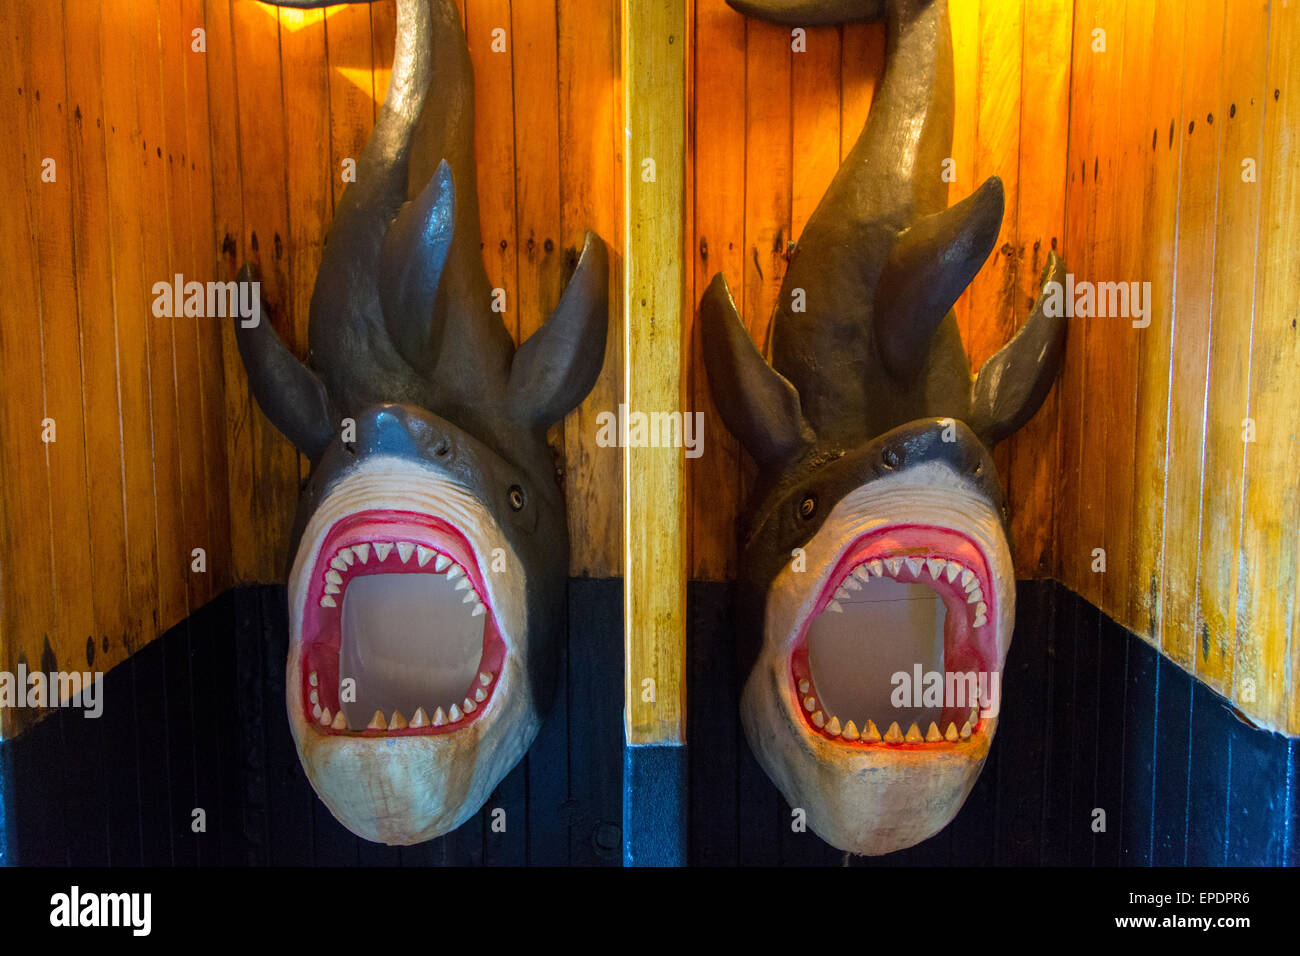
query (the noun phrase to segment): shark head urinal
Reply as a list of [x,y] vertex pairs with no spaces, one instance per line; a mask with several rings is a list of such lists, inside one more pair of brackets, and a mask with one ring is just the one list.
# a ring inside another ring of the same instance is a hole
[[602,367],[607,319],[607,253],[600,239],[591,233],[556,311],[518,350],[503,324],[482,262],[473,151],[473,79],[465,38],[453,0],[397,0],[397,43],[388,95],[330,229],[311,302],[308,364],[297,361],[266,322],[236,331],[251,390],[266,417],[312,462],[292,533],[288,594],[291,635],[287,671],[287,711],[301,762],[315,791],[343,825],[368,840],[407,845],[443,834],[470,818],[528,749],[553,694],[568,567],[568,539],[563,495],[545,432],[585,397]]
[[[956,815],[980,772],[996,728],[999,686],[1014,621],[1014,573],[1006,526],[1008,516],[990,449],[1035,414],[1062,363],[1066,324],[1039,301],[1019,334],[972,377],[951,307],[984,262],[997,239],[1003,210],[1002,184],[995,177],[950,209],[942,171],[951,146],[953,105],[951,39],[945,0],[727,0],[743,14],[802,27],[884,17],[889,32],[886,70],[864,131],[810,219],[789,261],[773,323],[770,366],[753,344],[720,273],[701,302],[704,354],[713,395],[724,421],[755,459],[760,475],[742,523],[738,623],[749,666],[742,694],[742,723],[753,752],[790,804],[805,809],[810,828],[839,849],[880,855],[912,845],[936,833]],[[1043,283],[1063,280],[1063,263],[1052,253]]]

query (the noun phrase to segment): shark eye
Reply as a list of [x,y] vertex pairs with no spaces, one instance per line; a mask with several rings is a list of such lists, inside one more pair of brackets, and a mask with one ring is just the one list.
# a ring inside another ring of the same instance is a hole
[[512,485],[509,490],[509,499],[512,509],[517,512],[522,510],[525,502],[524,493],[521,487],[517,485]]
[[900,467],[902,463],[902,453],[897,449],[891,446],[885,449],[882,456],[883,464],[890,469],[896,469]]
[[810,518],[815,514],[817,506],[817,501],[815,495],[808,493],[802,500],[799,507],[799,513],[800,517],[806,520]]

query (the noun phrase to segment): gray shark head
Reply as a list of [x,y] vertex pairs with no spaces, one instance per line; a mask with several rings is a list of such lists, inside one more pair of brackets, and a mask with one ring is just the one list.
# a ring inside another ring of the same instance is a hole
[[481,258],[473,150],[473,77],[457,9],[452,0],[399,0],[397,46],[388,96],[331,226],[311,302],[309,362],[303,364],[281,343],[268,320],[236,331],[251,390],[263,412],[312,463],[294,522],[288,578],[290,633],[286,704],[300,759],[316,792],[344,825],[363,838],[393,844],[418,843],[451,830],[474,814],[531,744],[553,693],[568,566],[568,540],[563,496],[546,432],[588,393],[603,364],[607,311],[607,254],[603,241],[589,233],[561,302],[543,326],[517,349],[502,322],[500,294],[491,288]]
[[[978,776],[996,728],[1000,678],[1014,622],[1014,572],[1006,528],[1008,515],[990,449],[1031,417],[1050,389],[1064,352],[1065,320],[1046,314],[1042,298],[1020,333],[973,378],[951,308],[996,244],[1003,210],[1002,184],[995,177],[949,209],[942,165],[951,144],[952,102],[951,42],[945,0],[728,0],[737,10],[777,22],[814,24],[886,17],[888,24],[888,64],[865,130],[810,219],[791,257],[772,324],[772,364],[754,346],[721,274],[714,279],[701,304],[702,337],[711,390],[724,422],[758,462],[759,479],[742,521],[738,616],[746,673],[741,717],[751,749],[791,805],[805,809],[810,828],[840,849],[877,855],[910,846],[934,834],[954,817]],[[1042,280],[1060,282],[1065,268],[1053,253]]]

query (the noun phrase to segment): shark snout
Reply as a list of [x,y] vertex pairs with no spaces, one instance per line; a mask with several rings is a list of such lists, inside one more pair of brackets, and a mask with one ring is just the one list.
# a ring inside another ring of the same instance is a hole
[[926,418],[916,420],[889,431],[875,441],[878,456],[877,475],[882,477],[891,473],[903,473],[929,464],[942,464],[974,486],[1000,508],[1003,498],[991,452],[967,424],[956,418]]

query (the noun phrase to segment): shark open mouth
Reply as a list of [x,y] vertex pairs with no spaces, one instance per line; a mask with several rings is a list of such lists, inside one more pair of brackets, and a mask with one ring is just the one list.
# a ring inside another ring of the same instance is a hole
[[426,514],[388,510],[366,510],[337,521],[325,537],[309,580],[302,626],[301,706],[308,721],[320,734],[371,737],[451,734],[466,727],[488,711],[507,653],[476,554],[464,535],[449,522]]
[[962,747],[981,732],[980,707],[996,705],[997,682],[989,677],[997,659],[998,625],[997,591],[990,577],[988,560],[974,540],[952,529],[917,525],[890,525],[857,537],[843,552],[810,613],[801,623],[790,653],[791,691],[808,732],[852,748],[929,749]]

